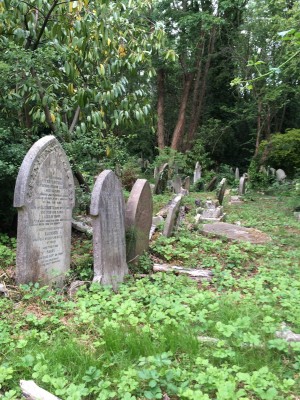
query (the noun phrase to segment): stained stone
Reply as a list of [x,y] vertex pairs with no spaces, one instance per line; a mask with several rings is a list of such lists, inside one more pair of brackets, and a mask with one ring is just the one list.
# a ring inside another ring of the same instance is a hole
[[236,168],[235,173],[235,179],[237,180],[241,179],[240,178],[239,168]]
[[175,193],[178,194],[181,192],[182,182],[180,176],[179,177],[178,175],[174,177],[172,181],[172,186]]
[[53,285],[62,286],[66,274],[70,265],[71,228],[72,218],[72,211],[75,201],[73,177],[66,154],[55,137],[51,135],[44,137],[36,142],[27,153],[20,168],[16,183],[14,198],[14,206],[18,208],[17,258],[16,265],[16,277],[17,283],[39,282],[44,285]]
[[187,190],[188,193],[190,190],[190,178],[188,175],[184,180],[182,185],[183,189]]
[[142,255],[149,247],[149,234],[152,223],[152,213],[153,209],[151,188],[148,181],[144,179],[139,179],[135,182],[126,205],[125,216],[125,228],[128,236],[127,245],[127,258],[128,262],[138,262],[138,256]]
[[211,191],[215,188],[217,180],[217,178],[215,175],[207,185],[206,189],[207,191]]
[[217,198],[219,202],[220,205],[222,205],[225,193],[227,180],[225,179],[227,178],[223,178],[220,183],[217,190]]
[[168,179],[169,167],[167,163],[165,164],[164,164],[161,171],[157,177],[153,193],[156,194],[163,194],[167,187]]
[[264,233],[258,230],[251,228],[247,228],[240,226],[232,224],[221,222],[217,222],[212,224],[205,224],[202,229],[203,234],[211,234],[220,237],[224,236],[231,240],[244,241],[249,242],[255,244],[261,244],[266,243],[271,241],[271,238]]
[[169,209],[167,217],[165,223],[163,233],[164,236],[169,237],[172,235],[174,228],[176,224],[179,211],[180,203],[183,195],[179,195],[175,197],[175,198],[172,202],[172,204]]
[[201,179],[201,173],[202,169],[198,161],[195,166],[193,181],[194,184],[199,180]]
[[123,281],[124,277],[128,272],[126,261],[125,224],[125,205],[120,182],[112,170],[105,170],[97,178],[92,194],[90,211],[93,221],[93,243],[94,265],[94,281],[97,281],[104,285],[112,285],[115,289],[118,283]]
[[242,178],[241,176],[239,183],[238,194],[241,196],[245,194],[246,188],[246,182],[247,178],[243,176]]
[[276,177],[277,181],[282,182],[285,180],[286,176],[285,172],[283,171],[285,170],[279,169],[277,170],[276,171]]

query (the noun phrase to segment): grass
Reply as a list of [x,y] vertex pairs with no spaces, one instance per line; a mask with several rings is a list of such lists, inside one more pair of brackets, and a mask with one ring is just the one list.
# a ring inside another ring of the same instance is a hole
[[[115,293],[96,284],[79,289],[75,298],[70,299],[64,294],[30,284],[10,291],[10,298],[0,298],[0,307],[3,317],[0,321],[0,394],[4,400],[20,400],[19,379],[31,379],[63,400],[130,399],[162,399],[165,394],[171,399],[231,400],[236,399],[286,399],[295,400],[299,391],[300,361],[300,346],[296,343],[288,343],[275,337],[275,333],[285,321],[294,332],[300,332],[300,272],[299,223],[292,218],[291,198],[250,194],[243,205],[231,206],[225,203],[229,223],[239,221],[244,225],[260,229],[272,237],[272,242],[262,245],[232,242],[222,239],[203,237],[193,224],[194,200],[200,196],[193,193],[183,201],[190,210],[185,221],[173,238],[157,237],[151,248],[152,257],[159,261],[187,266],[210,268],[214,273],[213,281],[199,284],[185,277],[157,274],[136,280],[131,277]],[[91,269],[91,249],[89,240],[79,238],[73,242],[73,277],[89,277]],[[155,211],[167,203],[169,196],[155,196]],[[14,261],[14,248],[4,244],[10,256]],[[3,274],[12,267],[3,262]],[[198,337],[214,338],[215,342],[203,340]],[[149,255],[144,261],[149,269]]]

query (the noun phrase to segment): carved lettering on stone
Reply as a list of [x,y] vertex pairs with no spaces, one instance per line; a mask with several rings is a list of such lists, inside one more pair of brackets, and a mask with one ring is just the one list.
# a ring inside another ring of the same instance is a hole
[[74,180],[67,157],[57,139],[53,135],[44,137],[36,142],[27,153],[20,168],[16,183],[14,198],[14,206],[18,208],[18,220],[16,278],[18,283],[40,282],[44,284],[54,284],[61,286],[70,265],[70,258],[72,211],[75,199],[74,192]]

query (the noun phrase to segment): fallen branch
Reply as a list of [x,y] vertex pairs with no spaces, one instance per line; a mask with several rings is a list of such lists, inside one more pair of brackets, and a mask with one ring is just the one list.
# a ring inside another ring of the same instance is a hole
[[213,275],[212,271],[211,270],[203,269],[189,269],[178,266],[171,266],[167,264],[154,264],[153,267],[153,271],[156,272],[172,272],[176,274],[183,275],[187,275],[191,278],[197,280],[205,279],[207,280],[211,280]]
[[20,380],[20,385],[23,396],[28,400],[60,400],[60,399],[52,394],[36,385],[34,381],[32,380],[28,381],[22,380]]

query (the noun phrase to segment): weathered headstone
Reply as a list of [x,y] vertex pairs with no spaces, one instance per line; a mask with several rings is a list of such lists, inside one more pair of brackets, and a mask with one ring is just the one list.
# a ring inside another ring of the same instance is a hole
[[148,181],[144,179],[138,179],[132,189],[126,205],[125,216],[125,227],[127,236],[127,258],[128,262],[134,262],[138,261],[138,257],[143,254],[144,251],[148,250],[149,244],[149,234],[152,223],[152,213],[153,209],[151,188]]
[[285,180],[286,176],[285,172],[283,171],[285,170],[279,169],[277,170],[276,171],[276,178],[278,182],[283,182]]
[[169,168],[168,164],[166,162],[162,168],[161,172],[159,174],[156,179],[154,190],[153,194],[163,194],[167,187],[168,178]]
[[236,168],[235,171],[235,179],[237,180],[241,179],[240,178],[239,168]]
[[75,201],[73,175],[66,154],[55,137],[51,135],[44,137],[36,142],[27,153],[20,168],[16,183],[14,198],[14,206],[18,208],[17,258],[16,265],[16,279],[18,283],[40,282],[45,285],[56,285],[61,286],[70,265],[72,211]]
[[197,223],[205,221],[212,222],[224,221],[226,214],[224,214],[222,205],[221,207],[218,200],[213,201],[208,199],[205,203],[204,207],[199,207],[197,210],[197,214],[195,218],[195,222]]
[[275,176],[276,175],[276,171],[275,168],[270,167],[269,169],[271,176]]
[[164,236],[169,237],[172,235],[174,228],[176,224],[179,211],[180,204],[182,197],[183,196],[179,195],[175,197],[175,198],[172,202],[172,204],[169,209],[167,217],[165,223],[163,233]]
[[227,180],[225,179],[227,178],[223,178],[220,183],[217,190],[217,198],[220,204],[221,205],[222,205],[225,193]]
[[157,166],[155,166],[154,171],[154,178],[156,178],[158,176],[159,172],[159,167]]
[[198,161],[195,166],[193,181],[194,184],[199,180],[201,179],[201,173],[202,169]]
[[267,168],[266,170],[265,166],[262,165],[261,167],[260,165],[259,172],[263,174],[268,175]]
[[239,183],[238,194],[239,195],[241,196],[245,194],[246,188],[246,182],[247,178],[243,176],[240,179]]
[[187,176],[184,180],[182,185],[183,189],[187,190],[188,193],[190,190],[190,176]]
[[115,288],[119,282],[122,282],[124,277],[128,272],[126,261],[125,224],[125,206],[121,184],[112,170],[105,170],[97,178],[92,194],[90,212],[93,219],[93,242],[94,264],[94,281],[97,281],[104,285],[111,285]]
[[173,177],[172,184],[173,189],[176,194],[179,194],[181,192],[182,182],[182,181],[179,175],[175,175],[177,176]]

